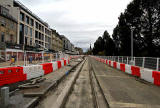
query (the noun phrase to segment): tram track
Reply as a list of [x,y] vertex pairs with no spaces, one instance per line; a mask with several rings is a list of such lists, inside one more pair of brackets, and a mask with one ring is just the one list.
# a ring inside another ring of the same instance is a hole
[[81,72],[80,70],[79,75],[76,80],[73,86],[72,85],[72,90],[69,95],[64,106],[64,108],[109,108],[109,105],[106,99],[103,91],[99,83],[97,78],[96,77],[94,70],[92,66],[93,65],[89,63],[89,59],[87,58],[86,62],[81,68]]

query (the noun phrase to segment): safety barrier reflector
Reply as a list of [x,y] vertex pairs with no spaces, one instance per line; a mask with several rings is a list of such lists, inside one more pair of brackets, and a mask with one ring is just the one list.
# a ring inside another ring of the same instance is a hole
[[140,68],[135,66],[131,66],[132,75],[139,77],[141,76],[140,72]]

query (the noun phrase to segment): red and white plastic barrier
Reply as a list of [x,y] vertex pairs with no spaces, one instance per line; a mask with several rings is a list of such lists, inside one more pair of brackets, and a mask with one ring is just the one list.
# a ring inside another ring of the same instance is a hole
[[25,66],[21,67],[12,67],[4,68],[0,68],[0,86],[2,86],[6,84],[10,84],[15,83],[21,81],[27,80],[41,76],[43,76],[52,72],[58,69],[60,69],[60,68],[69,64],[70,59],[64,59],[62,60],[49,63],[45,63],[38,65]]
[[149,69],[143,68],[136,66],[134,66],[126,64],[113,61],[105,59],[99,58],[94,56],[90,56],[95,59],[96,59],[96,60],[106,64],[112,67],[120,70],[127,73],[140,78],[152,83],[158,86],[160,86],[160,72],[158,71],[151,70]]

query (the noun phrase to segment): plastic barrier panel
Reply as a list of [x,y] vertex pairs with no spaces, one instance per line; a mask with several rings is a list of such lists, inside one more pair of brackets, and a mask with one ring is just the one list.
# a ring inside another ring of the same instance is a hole
[[125,67],[125,72],[129,74],[132,74],[131,67],[130,65],[126,64]]
[[120,64],[120,70],[124,72],[125,72],[125,64],[121,63]]
[[61,67],[61,61],[57,61],[58,69],[62,68]]
[[61,62],[61,67],[65,66],[64,65],[64,60],[60,60]]
[[132,75],[139,77],[141,76],[140,72],[140,68],[135,66],[131,66]]
[[26,80],[26,74],[23,74],[23,67],[10,67],[6,68],[1,68],[0,71],[0,86],[7,84],[17,83],[15,82],[17,82]]
[[117,62],[113,62],[113,67],[116,68],[117,68]]
[[111,60],[109,60],[109,66],[111,66]]
[[43,67],[44,73],[45,75],[50,73],[54,71],[53,70],[52,63],[44,63],[46,64],[41,64]]
[[64,60],[64,66],[68,65],[67,64],[66,61],[68,60]]
[[117,62],[117,69],[121,70],[120,69],[120,63]]
[[141,78],[149,82],[154,83],[154,78],[152,76],[152,71],[154,70],[144,69],[140,69],[141,74]]
[[108,64],[108,60],[106,58],[106,64]]
[[25,66],[23,67],[23,71],[26,75],[27,73],[27,80],[30,79],[35,78],[41,76],[45,75],[44,74],[43,66],[41,65],[34,65],[30,66]]
[[69,59],[66,60],[68,66],[69,63]]
[[111,67],[113,67],[113,62],[115,61],[111,61]]
[[152,76],[154,79],[154,84],[160,86],[160,72],[156,71],[153,71]]
[[52,64],[53,70],[57,70],[58,68],[57,62],[52,62]]

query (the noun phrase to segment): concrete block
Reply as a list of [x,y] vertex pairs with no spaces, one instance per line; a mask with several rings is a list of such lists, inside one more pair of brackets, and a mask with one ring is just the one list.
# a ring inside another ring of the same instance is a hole
[[9,87],[4,87],[2,88],[1,89],[1,106],[5,108],[6,107],[9,105]]

